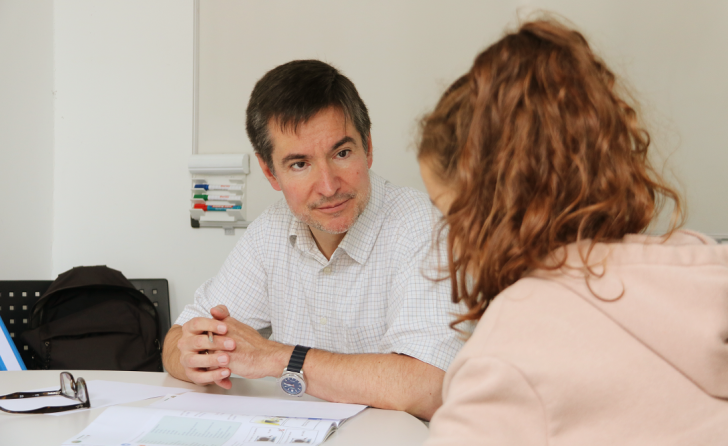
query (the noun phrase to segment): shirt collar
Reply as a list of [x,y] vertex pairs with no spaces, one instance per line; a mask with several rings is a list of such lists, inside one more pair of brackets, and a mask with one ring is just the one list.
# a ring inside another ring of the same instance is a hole
[[299,220],[288,208],[291,215],[291,221],[289,225],[289,242],[295,247],[304,252],[311,252],[316,246],[315,241],[308,225]]
[[[370,200],[364,211],[347,233],[337,249],[343,251],[355,261],[361,264],[365,263],[371,252],[376,241],[381,223],[380,211],[386,194],[386,181],[370,170],[369,172],[371,188]],[[292,214],[292,218],[289,227],[289,242],[303,252],[313,253],[318,248],[308,225],[302,222]],[[338,254],[334,253],[332,259]]]

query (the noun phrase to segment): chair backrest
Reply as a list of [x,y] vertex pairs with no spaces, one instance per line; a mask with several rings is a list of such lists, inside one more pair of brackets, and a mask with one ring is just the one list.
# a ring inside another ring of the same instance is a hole
[[167,279],[128,279],[136,288],[150,299],[156,308],[159,316],[159,326],[160,330],[159,337],[160,344],[163,345],[165,337],[171,326],[170,304],[168,283]]
[[[23,345],[19,335],[29,327],[30,315],[33,305],[45,292],[53,281],[49,280],[42,280],[40,281],[0,281],[0,315],[16,345],[21,357],[26,364],[30,363],[31,352],[27,345]],[[164,279],[128,279],[132,284],[149,298],[157,309],[159,317],[159,343],[163,346],[164,338],[171,325],[168,281]]]

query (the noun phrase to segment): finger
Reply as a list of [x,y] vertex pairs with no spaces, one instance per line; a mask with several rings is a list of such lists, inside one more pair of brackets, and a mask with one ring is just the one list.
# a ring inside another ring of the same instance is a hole
[[208,384],[215,383],[218,381],[222,381],[230,376],[230,370],[226,368],[221,368],[210,371],[197,369],[186,369],[186,373],[188,378],[193,382],[197,384]]
[[232,339],[224,337],[216,337],[215,342],[216,347],[217,345],[217,350],[224,351],[231,351],[235,350],[236,346],[236,342]]
[[232,388],[232,384],[229,378],[226,378],[221,380],[215,381],[215,384],[227,390],[231,389]]
[[234,340],[223,336],[214,336],[211,344],[208,335],[200,335],[192,338],[190,350],[197,352],[211,351],[209,352],[218,351],[231,351],[235,349],[236,344]]
[[230,314],[226,306],[224,305],[219,305],[215,307],[213,307],[210,311],[211,315],[216,319],[218,320],[222,320],[230,316]]
[[177,346],[181,353],[197,354],[211,350],[224,350],[225,341],[219,337],[213,337],[213,342],[210,343],[208,334],[201,334],[197,335],[187,334],[179,339]]
[[211,318],[201,317],[192,319],[183,325],[183,332],[192,335],[197,335],[209,332],[212,332],[216,334],[225,334],[227,331],[227,326],[219,321]]
[[203,349],[204,350],[209,352],[210,354],[220,352],[230,352],[236,349],[236,342],[230,338],[222,337],[215,336],[214,344],[209,344],[207,340],[203,342],[205,349],[201,348],[197,351],[200,353],[204,353]]
[[219,367],[223,367],[228,365],[230,361],[229,355],[228,355],[224,353],[220,354],[212,355],[210,356],[215,356],[216,366]]
[[186,354],[180,358],[180,362],[185,368],[204,369],[211,369],[228,365],[230,361],[229,355],[225,353],[215,353],[213,354]]

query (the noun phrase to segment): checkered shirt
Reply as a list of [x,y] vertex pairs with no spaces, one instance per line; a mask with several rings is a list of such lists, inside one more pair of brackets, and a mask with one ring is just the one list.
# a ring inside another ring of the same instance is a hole
[[328,261],[319,250],[308,226],[295,218],[284,200],[272,205],[250,225],[216,276],[206,282],[197,290],[193,304],[187,305],[175,323],[181,325],[194,317],[210,317],[209,310],[220,303],[226,305],[234,318],[256,329],[272,327],[271,340],[290,345],[303,345],[333,352],[350,354],[395,352],[408,355],[445,370],[462,345],[459,335],[448,326],[454,315],[464,309],[450,302],[450,281],[434,281],[425,263],[433,266],[433,228],[440,215],[424,193],[408,188],[395,186],[370,171],[372,192],[367,207],[347,233]]

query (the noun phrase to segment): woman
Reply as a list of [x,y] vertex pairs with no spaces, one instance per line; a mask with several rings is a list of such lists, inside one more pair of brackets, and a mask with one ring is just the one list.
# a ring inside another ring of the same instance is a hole
[[[432,418],[429,446],[449,444],[540,445],[603,445],[728,444],[728,248],[698,233],[678,230],[681,212],[679,196],[652,170],[647,154],[650,141],[633,108],[616,92],[614,74],[592,52],[582,34],[548,20],[526,23],[478,55],[471,70],[445,93],[433,113],[425,119],[418,154],[423,179],[433,202],[442,210],[447,228],[448,269],[455,301],[464,302],[470,310],[452,324],[479,320],[477,328],[446,374],[443,405]],[[665,202],[672,202],[674,219],[667,236],[642,236]]]

